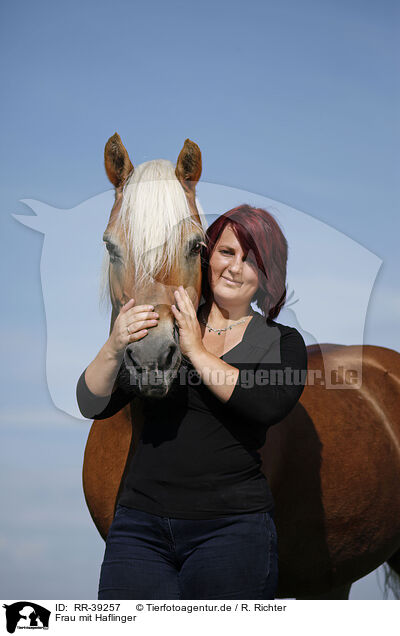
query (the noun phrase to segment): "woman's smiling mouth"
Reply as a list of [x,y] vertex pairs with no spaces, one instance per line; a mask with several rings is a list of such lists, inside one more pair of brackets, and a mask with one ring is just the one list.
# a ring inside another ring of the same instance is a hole
[[223,276],[220,277],[222,278],[230,284],[238,286],[237,285],[241,286],[242,282],[236,281],[234,281]]

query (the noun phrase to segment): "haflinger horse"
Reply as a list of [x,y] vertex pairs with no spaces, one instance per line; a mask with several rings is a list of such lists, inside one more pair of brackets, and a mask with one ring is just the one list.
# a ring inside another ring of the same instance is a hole
[[[387,561],[396,577],[400,572],[400,354],[384,347],[322,344],[308,347],[309,377],[318,377],[319,382],[308,382],[298,404],[285,419],[268,430],[265,445],[260,449],[264,473],[269,481],[276,505],[275,511],[279,548],[279,598],[318,599],[348,599],[352,583]],[[187,139],[174,169],[169,162],[148,162],[134,170],[119,136],[115,134],[107,143],[105,150],[106,171],[116,190],[116,199],[104,237],[110,256],[108,281],[112,305],[111,330],[120,307],[132,296],[137,304],[153,304],[160,315],[159,325],[142,340],[128,347],[117,381],[127,390],[131,375],[138,367],[164,371],[165,384],[155,389],[142,385],[140,394],[160,397],[168,391],[170,378],[181,362],[179,344],[170,307],[173,302],[173,290],[181,283],[187,288],[195,305],[200,297],[201,273],[198,245],[204,240],[199,211],[196,206],[195,187],[201,175],[201,155],[197,145]],[[95,525],[105,540],[110,526],[126,468],[135,451],[143,425],[140,396],[135,391],[131,403],[110,419],[93,422],[85,451],[83,477],[85,497]],[[358,388],[330,388],[325,376],[328,368],[361,370],[362,380]],[[167,245],[168,260],[163,259]]]
[[[202,168],[201,151],[195,143],[187,139],[180,153],[175,167],[170,161],[160,160],[149,161],[134,168],[119,136],[116,132],[106,143],[104,155],[106,173],[115,188],[115,201],[103,237],[108,253],[104,290],[108,287],[112,308],[110,332],[122,306],[132,297],[137,305],[151,303],[159,316],[157,327],[149,330],[145,338],[127,346],[116,381],[128,394],[132,393],[132,402],[114,416],[106,420],[93,421],[85,451],[83,470],[84,493],[93,520],[101,535],[105,538],[114,515],[115,505],[124,469],[140,437],[143,424],[140,396],[159,398],[167,393],[181,361],[179,338],[170,305],[175,302],[174,291],[183,284],[196,308],[201,295],[201,246],[205,237],[203,224],[204,216],[198,211],[195,190]],[[142,383],[146,376],[152,378],[152,382]]]

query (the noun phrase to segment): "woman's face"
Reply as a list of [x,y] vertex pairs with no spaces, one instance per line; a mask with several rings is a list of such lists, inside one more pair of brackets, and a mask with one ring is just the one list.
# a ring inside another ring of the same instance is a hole
[[242,305],[248,306],[259,286],[258,271],[253,252],[249,252],[244,260],[244,253],[231,225],[226,225],[213,250],[209,263],[209,277],[211,290],[218,305],[227,308]]

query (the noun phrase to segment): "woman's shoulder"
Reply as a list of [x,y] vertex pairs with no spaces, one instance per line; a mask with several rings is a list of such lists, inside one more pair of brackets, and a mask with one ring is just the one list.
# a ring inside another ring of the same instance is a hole
[[271,341],[275,342],[279,340],[281,344],[289,345],[293,344],[305,349],[306,347],[302,334],[295,327],[284,324],[268,318],[257,312],[255,312],[253,317],[254,323],[251,336],[254,343],[260,345],[261,347],[263,342],[270,345]]
[[302,339],[301,333],[294,327],[280,323],[273,319],[267,318],[258,312],[254,312],[253,319],[255,324],[254,325],[255,329],[266,332],[270,331],[277,330],[283,335],[291,334],[300,336]]

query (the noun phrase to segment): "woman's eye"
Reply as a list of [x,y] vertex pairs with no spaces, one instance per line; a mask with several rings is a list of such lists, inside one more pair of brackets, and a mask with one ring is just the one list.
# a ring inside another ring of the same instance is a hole
[[231,253],[230,251],[226,250],[220,250],[220,252],[226,254],[230,255]]

